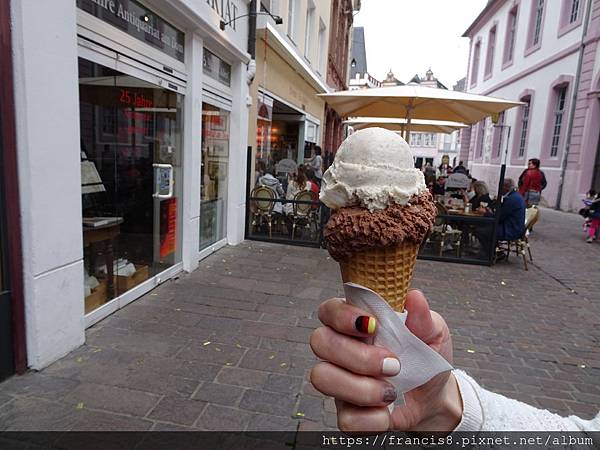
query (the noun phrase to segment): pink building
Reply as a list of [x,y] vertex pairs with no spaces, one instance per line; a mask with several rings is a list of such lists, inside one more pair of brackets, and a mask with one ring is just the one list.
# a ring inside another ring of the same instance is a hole
[[498,123],[507,127],[494,127],[489,118],[463,131],[460,159],[467,161],[473,175],[488,182],[492,189],[497,185],[501,164],[506,151],[507,176],[517,178],[531,158],[539,158],[548,181],[548,187],[543,193],[543,199],[550,206],[568,210],[578,209],[581,205],[580,199],[591,187],[600,190],[600,44],[600,0],[491,0],[463,35],[471,40],[466,89],[469,92],[522,101],[525,105],[510,110],[499,117]]

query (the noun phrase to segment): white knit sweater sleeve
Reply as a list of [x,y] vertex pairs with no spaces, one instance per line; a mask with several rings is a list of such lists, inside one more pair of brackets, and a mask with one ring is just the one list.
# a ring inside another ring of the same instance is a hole
[[454,431],[468,431],[472,432],[483,431],[600,431],[600,412],[593,420],[584,420],[576,416],[563,417],[545,410],[535,408],[529,405],[486,390],[480,386],[464,372],[459,370],[452,371],[458,384],[463,403],[463,414],[461,422]]

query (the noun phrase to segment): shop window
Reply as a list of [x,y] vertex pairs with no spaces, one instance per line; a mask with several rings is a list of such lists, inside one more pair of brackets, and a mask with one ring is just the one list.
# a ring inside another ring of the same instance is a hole
[[226,207],[227,203],[230,127],[229,112],[203,102],[202,111],[202,147],[200,225],[200,250],[225,238],[227,221]]
[[84,59],[79,58],[79,78],[83,236],[84,248],[84,293],[86,314],[180,261],[181,253],[179,242],[179,194],[181,187],[181,158],[182,96],[139,79]]
[[209,50],[205,48],[203,50],[203,73],[213,79],[227,86],[231,86],[231,65],[220,58]]

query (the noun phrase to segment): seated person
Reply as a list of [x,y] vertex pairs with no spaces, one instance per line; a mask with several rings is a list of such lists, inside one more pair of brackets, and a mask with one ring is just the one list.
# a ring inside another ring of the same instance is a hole
[[[314,194],[314,201],[318,201],[319,197],[320,189],[319,191],[318,179],[316,178],[314,170],[309,166],[306,166],[306,174],[308,181],[310,181],[311,185],[311,189]],[[312,207],[317,210],[320,206],[316,205]]]
[[487,185],[482,181],[475,181],[471,186],[470,191],[466,195],[465,201],[468,201],[471,205],[473,212],[479,209],[482,203],[487,203],[487,205],[491,205],[492,201],[489,195],[489,191]]
[[[264,175],[260,176],[258,180],[257,186],[262,186],[268,188],[273,191],[275,195],[275,199],[283,199],[285,194],[282,186],[280,182],[274,175],[274,170],[271,168],[266,171]],[[283,212],[283,207],[281,202],[275,202],[273,209],[274,212],[281,213]]]
[[514,179],[508,178],[504,180],[502,188],[502,202],[500,206],[498,224],[496,230],[496,237],[498,241],[513,240],[521,238],[525,232],[525,220],[526,208],[525,201],[516,189]]
[[[495,214],[494,209],[499,208],[499,213],[498,222],[496,228],[496,240],[500,241],[515,240],[521,238],[525,232],[525,218],[526,208],[525,203],[520,194],[516,191],[516,187],[513,179],[508,178],[504,180],[501,192],[502,196],[502,200],[500,204],[492,204],[485,209],[485,215],[492,218]],[[492,237],[492,225],[480,225],[473,233],[481,244],[480,257],[487,259],[490,257],[490,249]],[[507,255],[502,254],[497,255],[498,259],[502,259]],[[484,210],[481,206],[480,211]]]
[[436,181],[436,182],[433,187],[433,194],[434,196],[439,195],[445,195],[445,185],[446,177],[445,177],[440,176]]
[[[286,200],[294,200],[295,196],[300,192],[306,190],[312,191],[312,183],[307,179],[305,166],[300,165],[288,184],[286,196]],[[286,203],[284,206],[284,210],[285,214],[291,214],[293,211],[293,203]]]

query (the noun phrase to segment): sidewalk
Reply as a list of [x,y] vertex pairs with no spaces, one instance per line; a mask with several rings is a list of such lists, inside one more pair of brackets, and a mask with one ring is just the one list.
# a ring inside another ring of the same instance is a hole
[[[320,396],[307,382],[307,372],[314,362],[307,340],[317,323],[315,310],[322,300],[342,293],[337,265],[324,250],[285,246],[247,241],[238,247],[229,247],[204,260],[197,271],[166,283],[87,331],[87,344],[41,372],[11,378],[0,385],[0,430],[305,430],[333,428],[337,425],[333,402]],[[517,399],[564,414],[577,414],[589,419],[600,407],[600,299],[596,282],[600,243],[585,244],[578,216],[545,209],[532,237],[534,262],[527,273],[516,257],[491,268],[419,261],[414,282],[429,297],[431,305],[447,319],[455,340],[455,366],[466,370],[488,388]]]

